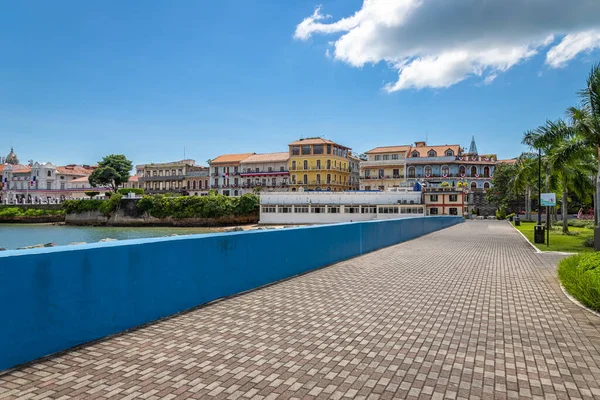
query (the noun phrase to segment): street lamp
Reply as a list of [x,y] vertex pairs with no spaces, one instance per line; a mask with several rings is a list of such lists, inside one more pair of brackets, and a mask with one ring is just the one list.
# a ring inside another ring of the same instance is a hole
[[534,243],[540,244],[544,244],[545,231],[544,227],[541,221],[541,147],[538,150],[538,216],[538,222],[534,229]]

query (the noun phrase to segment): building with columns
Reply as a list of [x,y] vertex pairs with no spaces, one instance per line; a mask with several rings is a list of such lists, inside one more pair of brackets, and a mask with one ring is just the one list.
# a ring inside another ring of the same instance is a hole
[[221,155],[210,161],[210,167],[211,189],[215,190],[218,193],[227,196],[240,196],[242,193],[241,162],[245,160],[256,153],[244,153],[242,154],[227,154]]
[[405,145],[403,146],[392,146],[378,147],[366,152],[368,160],[360,162],[360,190],[374,190],[385,191],[390,188],[399,187],[405,182],[406,162],[407,155],[411,146]]

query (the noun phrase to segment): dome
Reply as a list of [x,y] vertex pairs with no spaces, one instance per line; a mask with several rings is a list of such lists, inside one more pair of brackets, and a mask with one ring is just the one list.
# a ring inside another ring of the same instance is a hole
[[10,152],[6,158],[5,161],[7,164],[18,165],[19,163],[19,161],[12,147]]

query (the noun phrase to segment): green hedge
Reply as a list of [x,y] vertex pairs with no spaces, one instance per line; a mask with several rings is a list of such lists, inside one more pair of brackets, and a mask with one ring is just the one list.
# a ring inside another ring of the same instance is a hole
[[63,210],[37,209],[25,209],[17,207],[10,207],[6,208],[0,208],[0,217],[30,217],[45,216],[62,215],[66,212]]
[[592,220],[588,220],[572,219],[567,221],[569,226],[586,228],[591,229],[595,228],[594,227],[594,221]]
[[95,199],[85,200],[68,200],[62,203],[63,210],[68,214],[78,214],[91,211],[100,211],[103,215],[107,216],[116,210],[122,197],[122,194],[113,194],[109,200],[99,200]]
[[140,211],[149,213],[151,216],[159,218],[171,217],[176,218],[216,218],[228,216],[245,216],[258,212],[259,198],[252,194],[247,194],[240,197],[231,197],[220,195],[168,197],[160,195],[150,196],[145,196],[136,204]]
[[125,196],[129,193],[133,193],[137,195],[143,195],[144,193],[144,189],[140,188],[122,188],[117,190],[118,193]]
[[560,280],[566,291],[583,304],[596,311],[600,311],[600,253],[589,253],[591,254],[577,255],[564,259],[559,263],[558,274]]

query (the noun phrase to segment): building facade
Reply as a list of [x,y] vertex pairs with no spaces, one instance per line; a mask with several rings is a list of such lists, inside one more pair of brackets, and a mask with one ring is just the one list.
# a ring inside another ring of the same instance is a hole
[[211,188],[220,194],[227,196],[240,196],[242,193],[241,162],[245,160],[256,153],[244,153],[242,154],[228,154],[222,155],[210,161],[210,166]]
[[210,189],[210,171],[208,167],[196,167],[196,169],[192,171],[188,171],[186,175],[186,191],[188,195],[193,196],[207,196]]
[[403,186],[405,181],[406,163],[407,154],[411,146],[387,146],[385,147],[378,147],[365,153],[368,159],[360,163],[360,190],[375,190],[384,191],[390,188],[399,187]]
[[423,201],[426,207],[426,211],[427,215],[452,215],[461,216],[468,215],[469,211],[467,197],[468,193],[466,188],[435,185],[423,188]]
[[422,196],[420,191],[402,191],[398,190],[383,192],[321,192],[313,191],[305,192],[301,191],[282,193],[265,193],[260,196],[260,224],[316,224],[374,220],[379,219],[393,219],[425,215],[425,207],[422,203]]
[[289,191],[289,173],[288,168],[289,152],[280,152],[278,153],[254,154],[247,158],[240,163],[241,170],[242,194],[251,193],[276,192]]
[[360,164],[362,160],[354,155],[349,156],[350,181],[350,185],[349,190],[360,190]]
[[186,188],[186,175],[189,171],[193,171],[197,167],[194,160],[188,159],[179,161],[162,163],[153,163],[136,166],[136,171],[141,170],[141,174],[138,179],[141,187],[144,189],[145,193],[152,194],[157,194],[172,193],[185,194]]
[[289,145],[289,166],[291,191],[297,191],[301,188],[305,190],[326,191],[342,191],[350,189],[350,161],[351,149],[329,140],[319,138],[299,139]]

